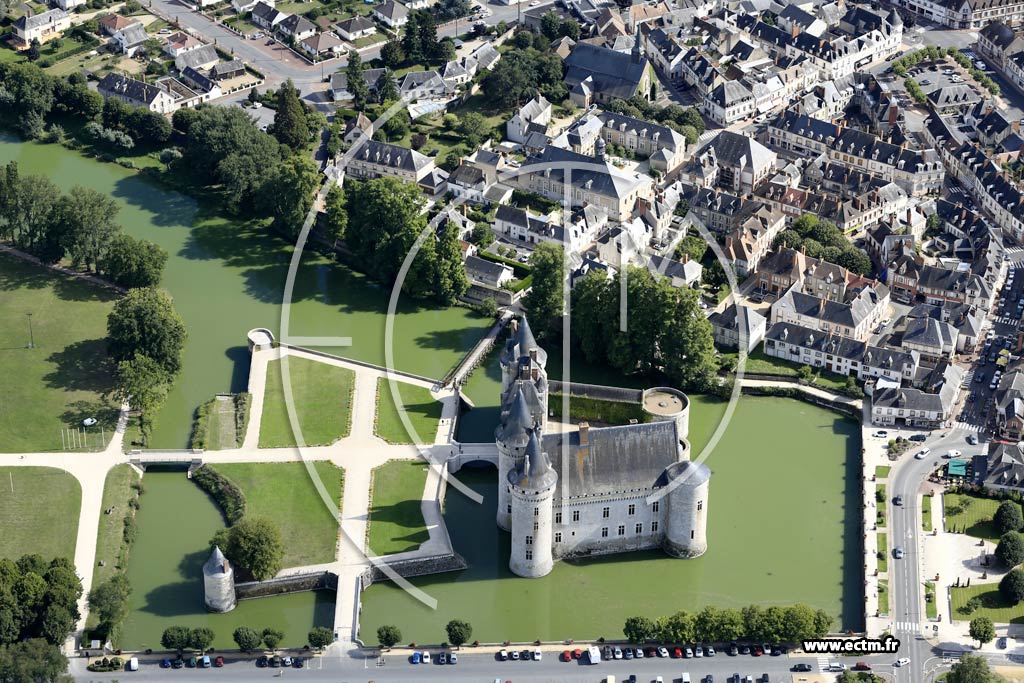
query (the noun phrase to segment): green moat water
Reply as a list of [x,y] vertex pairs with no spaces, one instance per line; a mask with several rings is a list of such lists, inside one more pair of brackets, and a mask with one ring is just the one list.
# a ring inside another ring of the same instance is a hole
[[[281,240],[271,236],[258,224],[224,219],[186,195],[165,189],[122,167],[92,160],[53,144],[23,143],[11,136],[0,133],[0,163],[16,160],[23,174],[44,174],[65,190],[78,183],[114,197],[120,206],[119,221],[128,234],[160,244],[170,253],[162,284],[174,297],[176,307],[185,320],[189,334],[183,369],[156,422],[151,447],[179,448],[186,447],[194,409],[216,393],[246,389],[249,359],[244,333],[254,327],[266,327],[279,334],[282,294],[292,252]],[[291,334],[309,336],[351,336],[353,346],[324,350],[383,365],[385,314],[390,291],[349,270],[307,251],[297,277],[293,299]],[[436,311],[400,299],[395,325],[394,344],[395,368],[437,378],[442,377],[486,329],[487,322],[462,307]]]
[[225,524],[220,511],[212,500],[187,478],[184,471],[162,471],[149,469],[144,476],[145,491],[137,517],[138,535],[129,560],[127,573],[133,588],[130,613],[124,625],[121,646],[126,649],[161,649],[160,636],[171,625],[206,626],[215,631],[215,648],[235,648],[231,633],[239,626],[245,625],[261,631],[268,626],[279,629],[286,633],[282,646],[305,646],[308,632],[315,625],[332,626],[334,615],[334,593],[329,591],[310,592],[240,601],[234,610],[226,614],[210,614],[205,610],[201,567],[209,556],[208,540]]

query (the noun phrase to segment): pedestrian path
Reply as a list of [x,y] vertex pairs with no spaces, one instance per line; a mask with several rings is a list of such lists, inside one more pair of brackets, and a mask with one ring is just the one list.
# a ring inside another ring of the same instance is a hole
[[817,665],[819,673],[824,673],[828,671],[828,667],[829,661],[826,656],[819,656],[817,659]]
[[897,633],[917,633],[921,631],[921,626],[919,623],[910,621],[897,621],[893,623],[893,630]]

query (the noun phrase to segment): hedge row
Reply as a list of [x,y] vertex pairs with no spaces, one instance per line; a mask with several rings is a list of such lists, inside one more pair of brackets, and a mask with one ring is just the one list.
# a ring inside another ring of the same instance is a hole
[[204,464],[193,472],[192,479],[199,487],[213,497],[224,513],[229,525],[233,525],[245,515],[246,507],[246,501],[243,493],[236,485],[227,478]]
[[519,262],[487,251],[479,251],[478,256],[486,260],[510,266],[513,270],[514,274],[517,278],[524,279],[532,274],[532,268],[528,265]]
[[209,417],[210,411],[214,409],[217,399],[215,398],[200,405],[195,412],[192,429],[189,442],[189,448],[199,450],[204,450],[207,444],[209,435]]
[[244,440],[249,419],[249,413],[252,395],[246,392],[234,394],[235,422],[237,440],[237,444],[240,448]]

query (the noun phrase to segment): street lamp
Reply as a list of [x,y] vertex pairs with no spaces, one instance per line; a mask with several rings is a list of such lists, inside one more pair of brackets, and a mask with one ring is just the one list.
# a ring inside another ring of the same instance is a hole
[[35,348],[34,341],[34,336],[32,322],[32,315],[34,315],[30,312],[27,313],[30,335],[30,342],[27,348],[31,349]]

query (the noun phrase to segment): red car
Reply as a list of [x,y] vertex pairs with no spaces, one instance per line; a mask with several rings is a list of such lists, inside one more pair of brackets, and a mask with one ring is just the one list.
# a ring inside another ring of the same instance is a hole
[[764,653],[763,648],[760,646],[755,646],[752,650],[752,655],[756,657],[762,656]]
[[683,653],[681,649],[677,647],[671,651],[672,658],[681,658]]
[[873,668],[870,665],[863,661],[861,662],[857,662],[853,668],[856,670],[865,671],[869,671]]
[[562,653],[562,657],[563,661],[568,662],[572,660],[572,653],[568,650],[567,650]]
[[573,659],[580,659],[582,656],[582,651],[579,649],[575,649],[572,654]]
[[217,656],[214,661],[213,665],[218,668],[223,667],[225,663],[225,659],[221,656]]

